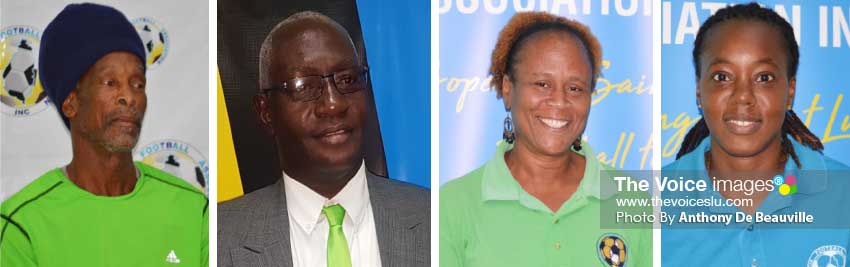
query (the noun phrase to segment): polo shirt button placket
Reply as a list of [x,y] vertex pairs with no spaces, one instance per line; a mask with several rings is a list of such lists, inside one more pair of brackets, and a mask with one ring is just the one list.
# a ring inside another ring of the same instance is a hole
[[556,250],[559,250],[561,247],[561,245],[559,241],[556,241],[554,246]]
[[751,232],[752,231],[754,227],[752,223],[751,223],[747,226],[746,230]]
[[752,260],[752,265],[750,265],[754,267],[758,266],[757,260],[754,258]]

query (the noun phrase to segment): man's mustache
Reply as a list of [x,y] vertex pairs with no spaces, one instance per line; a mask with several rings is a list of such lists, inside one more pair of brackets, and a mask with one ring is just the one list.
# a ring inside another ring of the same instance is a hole
[[117,120],[133,123],[140,127],[143,117],[144,113],[140,111],[136,108],[125,107],[121,107],[117,109],[109,112],[106,116],[106,120],[109,124]]

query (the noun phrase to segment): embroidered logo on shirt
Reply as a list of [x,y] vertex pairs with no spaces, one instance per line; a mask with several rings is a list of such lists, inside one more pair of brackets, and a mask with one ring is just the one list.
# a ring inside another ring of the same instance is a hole
[[807,267],[846,267],[846,250],[844,247],[837,245],[826,245],[818,248],[813,251],[807,263]]
[[621,238],[618,234],[612,233],[609,233],[602,235],[597,243],[599,257],[604,266],[615,267],[622,267],[626,266],[627,252],[627,248],[625,240]]
[[175,250],[171,250],[169,254],[168,254],[166,258],[166,262],[171,263],[180,263],[180,259],[178,258],[177,257],[174,251]]

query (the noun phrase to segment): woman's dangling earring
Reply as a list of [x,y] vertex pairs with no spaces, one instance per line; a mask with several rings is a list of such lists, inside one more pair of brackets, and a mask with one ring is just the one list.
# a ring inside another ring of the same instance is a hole
[[582,149],[581,142],[581,137],[578,137],[572,144],[572,146],[574,150],[579,151]]
[[509,109],[506,117],[504,121],[503,132],[503,138],[507,143],[512,144],[514,143],[515,137],[514,127],[510,113]]
[[698,106],[698,112],[700,116],[704,116],[703,114],[703,110],[701,104],[700,105],[699,100],[697,104]]

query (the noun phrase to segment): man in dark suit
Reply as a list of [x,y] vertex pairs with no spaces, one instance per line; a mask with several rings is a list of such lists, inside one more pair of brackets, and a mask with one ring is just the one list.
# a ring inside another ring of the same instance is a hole
[[278,182],[231,201],[219,204],[218,223],[218,266],[430,266],[430,198],[427,190],[408,184],[372,175],[364,168],[363,127],[368,109],[368,67],[363,64],[347,31],[332,19],[316,12],[302,12],[293,15],[278,24],[268,35],[262,45],[259,58],[259,93],[254,99],[254,105],[263,129],[274,138],[283,172]]

